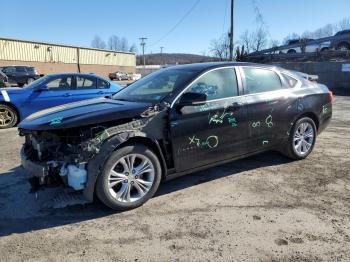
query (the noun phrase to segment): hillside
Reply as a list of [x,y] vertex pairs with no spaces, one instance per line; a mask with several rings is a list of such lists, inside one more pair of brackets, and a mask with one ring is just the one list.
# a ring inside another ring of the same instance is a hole
[[[162,54],[158,53],[154,53],[156,54],[149,54],[145,55],[146,63],[148,65],[170,64],[179,64],[196,63],[203,62],[216,61],[219,59],[212,57],[206,56],[193,54],[175,53],[164,53]],[[137,56],[137,65],[142,65],[143,63],[142,56]]]

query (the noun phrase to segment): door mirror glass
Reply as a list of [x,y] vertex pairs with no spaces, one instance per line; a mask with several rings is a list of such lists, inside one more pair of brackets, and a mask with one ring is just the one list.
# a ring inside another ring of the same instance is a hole
[[183,106],[200,105],[205,103],[207,99],[207,95],[203,93],[187,92],[182,95],[179,101],[178,106],[183,107]]

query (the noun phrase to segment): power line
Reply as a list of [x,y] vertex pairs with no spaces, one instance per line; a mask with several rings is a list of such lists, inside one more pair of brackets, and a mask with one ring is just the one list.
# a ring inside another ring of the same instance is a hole
[[197,0],[192,6],[178,22],[165,34],[156,41],[149,46],[153,46],[158,43],[164,39],[174,31],[182,22],[186,19],[199,3],[202,0]]

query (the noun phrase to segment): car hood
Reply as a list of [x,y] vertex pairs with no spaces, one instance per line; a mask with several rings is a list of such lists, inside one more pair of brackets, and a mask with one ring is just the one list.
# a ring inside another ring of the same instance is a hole
[[147,103],[131,102],[115,100],[107,98],[98,98],[71,103],[43,110],[35,113],[29,116],[20,123],[18,127],[22,129],[31,130],[49,130],[67,128],[71,128],[106,122],[120,119],[141,117],[139,116],[153,104]]

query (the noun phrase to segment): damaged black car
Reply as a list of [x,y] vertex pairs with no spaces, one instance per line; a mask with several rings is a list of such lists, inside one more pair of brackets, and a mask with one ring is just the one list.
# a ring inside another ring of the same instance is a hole
[[290,71],[271,66],[246,63],[204,63],[169,67],[150,74],[112,96],[73,103],[51,108],[33,114],[20,123],[19,128],[20,135],[25,137],[25,143],[21,152],[22,165],[43,185],[55,183],[62,183],[73,190],[81,191],[87,200],[93,201],[96,196],[106,205],[117,210],[124,210],[140,206],[155,194],[161,181],[269,150],[276,150],[293,159],[302,159],[308,156],[314,148],[316,138],[328,124],[332,115],[332,94],[325,85],[309,81]]

